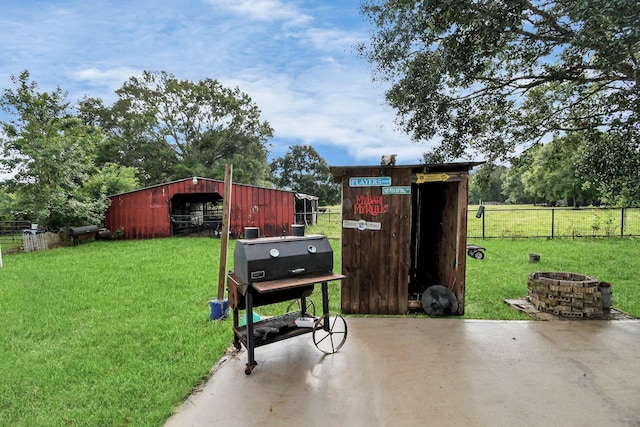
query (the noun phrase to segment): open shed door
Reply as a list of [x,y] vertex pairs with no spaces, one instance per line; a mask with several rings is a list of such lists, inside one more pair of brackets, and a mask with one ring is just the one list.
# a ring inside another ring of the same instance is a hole
[[464,306],[466,260],[465,256],[466,250],[467,185],[468,178],[466,173],[448,173],[416,174],[416,179],[412,187],[412,209],[409,282],[409,295],[414,298],[424,293],[427,288],[436,285],[443,286],[452,291],[458,300],[459,314],[463,314]]

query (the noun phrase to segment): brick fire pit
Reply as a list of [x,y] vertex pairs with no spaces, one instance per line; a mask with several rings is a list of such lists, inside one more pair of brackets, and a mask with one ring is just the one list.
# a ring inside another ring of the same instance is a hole
[[528,299],[538,310],[551,313],[560,316],[576,318],[597,318],[603,316],[603,309],[598,280],[592,277],[580,274],[561,272],[536,272],[530,274],[528,280]]

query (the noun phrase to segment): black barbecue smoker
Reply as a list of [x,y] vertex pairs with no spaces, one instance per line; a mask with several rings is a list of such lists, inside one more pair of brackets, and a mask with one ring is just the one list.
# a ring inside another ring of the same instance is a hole
[[[228,286],[228,299],[233,315],[234,346],[239,350],[243,344],[249,354],[244,374],[250,375],[257,364],[254,349],[261,346],[308,333],[312,333],[314,343],[319,350],[329,354],[337,352],[343,345],[347,336],[347,324],[342,316],[329,313],[328,281],[341,280],[346,276],[333,273],[333,252],[326,237],[319,235],[270,237],[237,240],[234,255],[234,271],[229,273],[227,280]],[[253,318],[253,308],[284,301],[299,302],[299,309],[277,316],[255,322]],[[322,294],[322,314],[317,318],[307,300],[317,283],[321,284]],[[239,317],[239,310],[246,310],[246,325],[240,325]]]

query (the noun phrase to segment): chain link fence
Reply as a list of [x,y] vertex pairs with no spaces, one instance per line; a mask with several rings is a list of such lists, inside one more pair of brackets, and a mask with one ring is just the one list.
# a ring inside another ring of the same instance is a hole
[[[519,208],[494,207],[487,205],[481,207],[470,205],[468,210],[467,237],[471,239],[476,238],[569,238],[592,237],[629,237],[640,236],[640,207],[608,208]],[[318,223],[321,227],[321,232],[340,238],[341,213],[339,208],[330,208],[318,213]]]
[[493,209],[487,206],[477,207],[469,206],[467,237],[472,238],[505,238],[528,237],[549,238],[610,237],[625,237],[640,236],[640,208],[631,207],[623,208],[561,208]]

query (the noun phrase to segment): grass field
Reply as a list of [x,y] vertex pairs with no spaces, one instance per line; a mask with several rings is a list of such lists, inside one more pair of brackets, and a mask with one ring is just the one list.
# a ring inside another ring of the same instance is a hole
[[208,321],[208,299],[215,295],[214,284],[219,248],[213,240],[164,239],[141,242],[98,242],[40,252],[5,256],[0,276],[0,311],[0,356],[4,362],[0,365],[0,419],[3,425],[160,425],[194,385],[203,379],[232,338],[228,324]]
[[493,205],[485,206],[484,217],[476,218],[478,207],[470,204],[468,214],[468,236],[499,238],[508,237],[607,237],[640,236],[640,208],[613,209],[585,208],[578,209],[537,207],[532,205]]
[[[0,360],[0,425],[14,426],[109,425],[159,426],[198,383],[207,377],[209,370],[232,342],[231,320],[210,321],[209,300],[217,296],[220,247],[220,240],[207,238],[177,238],[140,241],[89,242],[78,246],[4,256],[0,276]],[[285,312],[287,302],[256,309],[262,316]],[[339,307],[337,283],[330,284],[331,307]],[[230,241],[230,255],[235,244]]]
[[[631,238],[625,239],[585,239],[492,239],[472,241],[487,248],[485,260],[478,260],[467,257],[465,318],[484,318],[488,319],[513,318],[510,314],[514,311],[503,303],[504,299],[514,299],[526,297],[527,292],[527,278],[530,273],[538,271],[560,271],[584,274],[613,284],[613,304],[615,308],[636,317],[640,317],[640,287],[636,269],[640,267],[640,240]],[[528,259],[528,253],[537,253],[541,255],[540,262],[531,264]],[[505,310],[496,311],[496,307],[501,305]]]
[[[5,255],[0,273],[0,359],[0,424],[14,426],[111,425],[160,426],[197,384],[206,378],[210,369],[232,342],[231,320],[210,321],[208,301],[217,294],[220,240],[207,238],[176,238],[141,241],[93,242],[41,252]],[[525,297],[528,273],[535,271],[569,271],[589,275],[613,283],[613,306],[634,316],[640,316],[640,292],[636,275],[640,262],[640,241],[632,239],[521,239],[492,239],[472,242],[488,247],[485,260],[467,259],[466,319],[528,319],[524,315],[505,304],[503,299]],[[256,309],[262,316],[285,312],[286,303]],[[330,285],[331,308],[339,309],[339,288],[337,282]],[[323,229],[335,236],[336,226],[321,224],[308,230],[312,233]],[[340,240],[331,239],[337,266],[340,258]],[[529,252],[541,253],[541,261],[535,265],[528,262]],[[319,304],[319,297],[315,294],[311,297]]]

